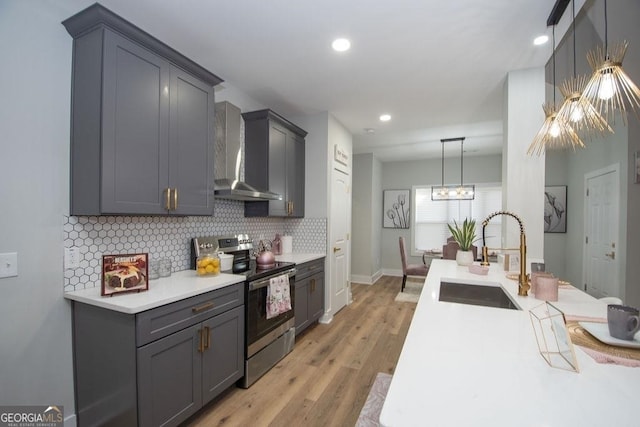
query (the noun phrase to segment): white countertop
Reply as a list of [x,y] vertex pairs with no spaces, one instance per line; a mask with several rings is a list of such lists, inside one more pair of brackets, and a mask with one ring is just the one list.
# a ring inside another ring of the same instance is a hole
[[[380,417],[382,426],[601,426],[605,425],[640,426],[640,412],[637,405],[640,385],[640,369],[597,363],[579,348],[575,347],[580,373],[550,367],[539,353],[528,310],[543,303],[532,296],[517,297],[517,282],[506,279],[504,271],[494,264],[487,276],[471,275],[466,267],[458,267],[455,261],[433,260],[410,326]],[[443,302],[438,301],[440,278],[448,278],[499,283],[523,310],[512,310]],[[553,304],[567,314],[606,318],[606,305],[575,288],[565,289],[559,290],[559,301]]]
[[[65,293],[64,298],[129,314],[134,314],[224,287],[245,280],[245,276],[222,273],[216,276],[197,276],[195,270],[184,270],[173,274],[169,277],[151,280],[149,284],[149,290],[137,293],[127,293],[104,297],[100,295],[100,287],[91,288]],[[292,262],[299,264],[323,258],[325,254],[315,253],[289,253],[275,256],[278,261]]]
[[225,287],[245,280],[245,276],[222,273],[215,276],[197,276],[196,270],[187,270],[174,273],[170,276],[149,281],[149,290],[137,293],[127,293],[104,297],[100,295],[101,289],[97,287],[65,293],[64,298],[128,314],[134,314],[204,293]]
[[325,254],[319,253],[291,253],[287,254],[276,255],[276,260],[284,262],[293,262],[297,264],[301,264],[307,262],[319,259],[325,257]]

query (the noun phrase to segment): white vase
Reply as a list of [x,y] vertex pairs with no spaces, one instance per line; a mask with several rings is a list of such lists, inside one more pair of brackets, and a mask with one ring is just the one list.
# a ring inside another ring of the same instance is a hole
[[458,250],[456,254],[456,261],[458,265],[463,266],[467,266],[473,264],[474,259],[473,258],[473,253],[472,251],[468,251]]

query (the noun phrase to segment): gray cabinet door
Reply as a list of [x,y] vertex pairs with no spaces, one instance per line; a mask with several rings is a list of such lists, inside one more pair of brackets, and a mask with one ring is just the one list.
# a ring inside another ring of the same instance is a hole
[[320,272],[312,276],[309,281],[309,288],[308,315],[310,322],[312,322],[320,318],[324,309],[324,272]]
[[294,306],[295,326],[296,334],[298,334],[304,330],[309,324],[309,312],[308,308],[309,292],[309,277],[300,279],[296,278],[295,287],[295,302]]
[[[164,214],[163,194],[167,186],[168,164],[169,100],[170,67],[167,61],[112,31],[105,29],[104,53],[102,121],[102,170],[101,213],[132,214]],[[96,111],[95,118],[99,117],[100,113]],[[73,159],[75,163],[84,159]],[[92,191],[101,191],[97,188]]]
[[138,379],[138,414],[140,426],[173,426],[179,424],[197,411],[202,405],[202,371],[201,354],[198,349],[200,342],[200,335],[199,331],[202,325],[198,324],[139,348],[137,352]]
[[169,163],[168,186],[176,190],[176,207],[173,213],[188,215],[212,215],[214,199],[212,191],[208,191],[214,180],[213,168],[214,164],[214,129],[213,125],[214,109],[214,95],[212,87],[172,65],[171,70],[170,99],[169,153]]
[[204,405],[238,380],[244,376],[244,306],[240,306],[203,322],[204,333],[209,335],[205,340],[205,349],[202,354],[202,372],[203,378],[202,389],[203,405]]
[[269,128],[269,162],[267,166],[269,180],[267,189],[278,194],[282,195],[282,200],[269,201],[269,216],[287,216],[288,188],[288,182],[287,168],[288,158],[287,154],[288,132],[281,126],[271,120]]
[[290,133],[287,149],[287,155],[288,161],[287,168],[288,196],[291,202],[291,209],[289,216],[303,218],[304,217],[305,199],[305,144],[304,139],[298,137]]

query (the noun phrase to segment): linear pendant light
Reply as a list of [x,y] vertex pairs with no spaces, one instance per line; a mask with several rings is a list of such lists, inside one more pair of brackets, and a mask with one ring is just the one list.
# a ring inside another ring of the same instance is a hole
[[625,41],[615,44],[610,48],[608,44],[608,34],[607,1],[604,1],[605,36],[604,48],[599,46],[587,53],[587,59],[594,72],[583,92],[582,97],[589,101],[609,123],[615,123],[616,110],[621,113],[624,124],[627,125],[626,110],[626,101],[640,119],[640,90],[622,68],[622,63],[629,43]]
[[586,98],[581,96],[588,82],[587,76],[577,76],[576,69],[576,45],[575,0],[572,0],[572,7],[573,50],[573,77],[564,81],[560,88],[560,90],[565,99],[558,113],[559,117],[581,135],[591,137],[593,133],[598,133],[603,136],[607,131],[613,133],[613,130],[606,121]]
[[[463,185],[463,143],[466,137],[458,137],[454,138],[441,139],[442,149],[442,181],[441,186],[432,186],[431,197],[433,201],[460,200],[473,200],[475,196],[475,185]],[[461,158],[460,165],[460,185],[454,185],[444,186],[444,143],[452,141],[460,141]]]
[[535,152],[539,156],[548,149],[561,149],[570,147],[574,149],[577,147],[584,148],[584,144],[576,133],[566,121],[558,115],[556,108],[556,79],[555,48],[555,22],[552,30],[553,40],[553,50],[552,54],[553,74],[553,104],[548,103],[542,106],[545,113],[545,121],[527,151],[528,156]]

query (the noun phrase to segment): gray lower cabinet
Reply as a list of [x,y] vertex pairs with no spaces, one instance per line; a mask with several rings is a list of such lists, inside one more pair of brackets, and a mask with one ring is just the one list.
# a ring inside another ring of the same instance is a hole
[[305,140],[306,132],[273,111],[268,109],[242,114],[245,124],[245,178],[247,183],[261,190],[268,190],[282,195],[282,200],[245,202],[245,216],[250,217],[262,216],[281,217],[304,217],[305,189]]
[[74,344],[74,361],[78,425],[149,426],[176,426],[197,412],[200,408],[244,376],[244,295],[243,284],[237,284],[136,314],[126,314],[77,302],[73,306]]
[[214,202],[212,190],[214,159],[214,86],[222,80],[98,4],[96,4],[62,22],[73,37],[71,148],[71,215],[141,214],[212,215]]
[[299,334],[316,321],[322,316],[324,309],[324,258],[296,265],[295,298],[295,322],[296,334]]
[[141,426],[158,426],[175,425],[197,412],[201,407],[243,376],[242,363],[237,357],[242,355],[242,336],[237,332],[244,329],[244,306],[231,310],[201,323],[137,349],[139,418]]

